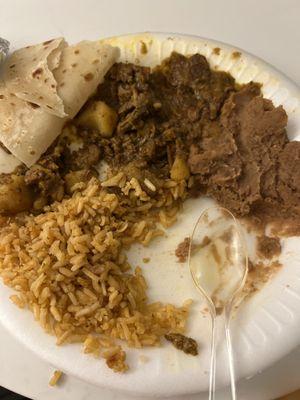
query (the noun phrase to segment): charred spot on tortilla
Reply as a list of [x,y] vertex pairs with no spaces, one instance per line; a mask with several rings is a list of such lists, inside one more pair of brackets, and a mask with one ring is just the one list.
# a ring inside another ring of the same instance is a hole
[[94,74],[90,73],[86,73],[88,74],[84,75],[84,79],[87,81],[91,81],[94,77]]
[[74,52],[75,55],[76,53],[76,55],[80,53],[80,52],[77,48]]
[[44,97],[43,96],[39,96],[39,99],[42,100],[43,100]]
[[26,103],[34,109],[40,108],[40,106],[36,104],[31,102],[28,102]]
[[213,54],[218,55],[220,55],[221,49],[218,47],[217,47],[213,49]]
[[55,88],[55,85],[53,84],[51,84],[51,88]]
[[11,106],[15,106],[15,103],[10,103]]
[[10,69],[14,68],[16,65],[17,64],[13,64],[9,66]]
[[48,78],[47,77],[44,81],[46,84],[48,82]]
[[33,61],[36,61],[38,59],[35,57],[34,56]]
[[42,68],[38,68],[32,73],[32,77],[35,78],[36,76],[39,80],[39,74],[40,76],[43,72],[43,69]]
[[63,81],[59,86],[59,87],[63,87],[65,84]]
[[67,69],[65,69],[61,72],[64,73],[68,72],[67,71]]
[[49,105],[46,105],[47,108],[52,109],[54,108]]
[[36,153],[34,150],[30,150],[30,154],[33,155]]
[[92,63],[92,64],[96,64],[99,63],[100,60],[99,59],[95,59]]
[[76,63],[71,64],[72,67],[74,68],[79,64]]
[[233,59],[237,59],[241,57],[241,52],[237,51],[236,51],[232,53],[232,57]]
[[2,100],[6,97],[4,95],[0,95],[0,100]]

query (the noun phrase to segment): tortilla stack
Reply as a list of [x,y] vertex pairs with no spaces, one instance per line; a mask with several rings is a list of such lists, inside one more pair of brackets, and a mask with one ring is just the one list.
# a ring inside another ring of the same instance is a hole
[[0,84],[0,140],[7,149],[18,159],[29,167],[34,164],[53,142],[60,133],[65,122],[75,116],[90,96],[95,92],[97,87],[102,81],[106,73],[117,59],[119,54],[118,49],[100,42],[83,41],[69,47],[63,38],[57,38],[43,43],[18,50],[10,56],[4,66],[3,80]]

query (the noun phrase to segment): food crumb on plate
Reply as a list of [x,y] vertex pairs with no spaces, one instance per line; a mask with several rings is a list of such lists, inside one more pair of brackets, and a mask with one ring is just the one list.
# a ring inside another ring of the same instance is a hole
[[193,355],[194,356],[198,355],[198,346],[197,342],[193,339],[182,334],[178,333],[170,333],[165,335],[166,340],[170,341],[176,349],[180,350],[187,354]]
[[52,386],[56,386],[61,378],[63,374],[62,372],[63,371],[55,370],[49,382],[49,385]]
[[264,235],[262,236],[257,237],[257,252],[259,256],[263,258],[270,259],[276,256],[279,256],[281,252],[281,248],[280,239],[277,237],[269,237]]
[[126,355],[125,351],[122,350],[121,346],[115,346],[117,347],[108,350],[104,352],[104,358],[106,358],[106,362],[107,366],[113,370],[115,372],[123,373],[127,371],[129,368],[126,362]]
[[186,237],[177,247],[175,251],[175,254],[178,259],[178,262],[183,263],[187,260],[189,248],[190,242],[190,238],[188,237]]

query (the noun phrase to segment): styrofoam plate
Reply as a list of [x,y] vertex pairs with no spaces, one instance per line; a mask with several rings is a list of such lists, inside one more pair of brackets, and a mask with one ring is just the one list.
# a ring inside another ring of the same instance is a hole
[[[149,295],[151,300],[159,300],[180,305],[187,297],[195,300],[189,324],[189,334],[200,342],[200,357],[191,357],[177,351],[169,344],[154,349],[128,350],[128,358],[131,368],[129,372],[123,375],[116,374],[107,368],[104,362],[82,354],[79,345],[55,346],[55,339],[42,331],[29,311],[21,311],[8,300],[11,290],[1,284],[0,289],[0,322],[19,340],[43,358],[68,374],[72,374],[94,384],[112,389],[156,396],[187,394],[206,390],[208,385],[210,330],[210,317],[201,311],[203,307],[202,300],[193,285],[187,266],[177,263],[174,253],[177,244],[186,236],[190,234],[193,226],[202,209],[212,202],[207,198],[187,201],[177,223],[167,231],[167,238],[156,239],[147,249],[135,245],[129,252],[129,258],[133,266],[140,265],[149,284]],[[279,273],[258,293],[242,307],[232,324],[237,375],[241,377],[252,375],[268,366],[285,355],[300,343],[300,241],[297,237],[282,240],[283,250],[280,260],[284,266]],[[107,42],[120,47],[121,51],[120,61],[137,62],[143,65],[156,66],[174,50],[183,54],[193,54],[198,52],[206,56],[212,67],[230,72],[240,84],[252,81],[262,82],[264,96],[271,99],[275,105],[282,104],[289,115],[288,134],[291,140],[300,140],[300,93],[298,88],[285,76],[263,61],[245,52],[220,42],[183,35],[145,33],[106,39]],[[220,358],[219,384],[224,385],[228,382],[225,347],[223,342],[220,346],[219,354]],[[145,363],[139,358],[140,354],[149,356],[149,361]],[[143,257],[148,257],[152,260],[147,264],[143,264]],[[220,48],[220,52],[213,51],[215,47]],[[143,52],[145,44],[147,48],[147,54]]]

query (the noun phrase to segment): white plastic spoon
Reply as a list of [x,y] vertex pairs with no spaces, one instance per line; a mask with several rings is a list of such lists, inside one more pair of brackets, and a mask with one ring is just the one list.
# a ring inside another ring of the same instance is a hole
[[236,390],[232,344],[230,330],[230,322],[234,303],[237,295],[243,287],[245,282],[248,270],[248,260],[246,248],[239,225],[230,211],[224,208],[218,207],[212,207],[205,210],[199,218],[194,228],[190,242],[188,263],[195,285],[206,298],[211,316],[212,324],[211,355],[209,393],[209,400],[215,400],[216,374],[216,337],[217,339],[216,319],[218,314],[224,314],[225,324],[225,331],[230,375],[231,389],[231,396],[232,400],[236,400]]

